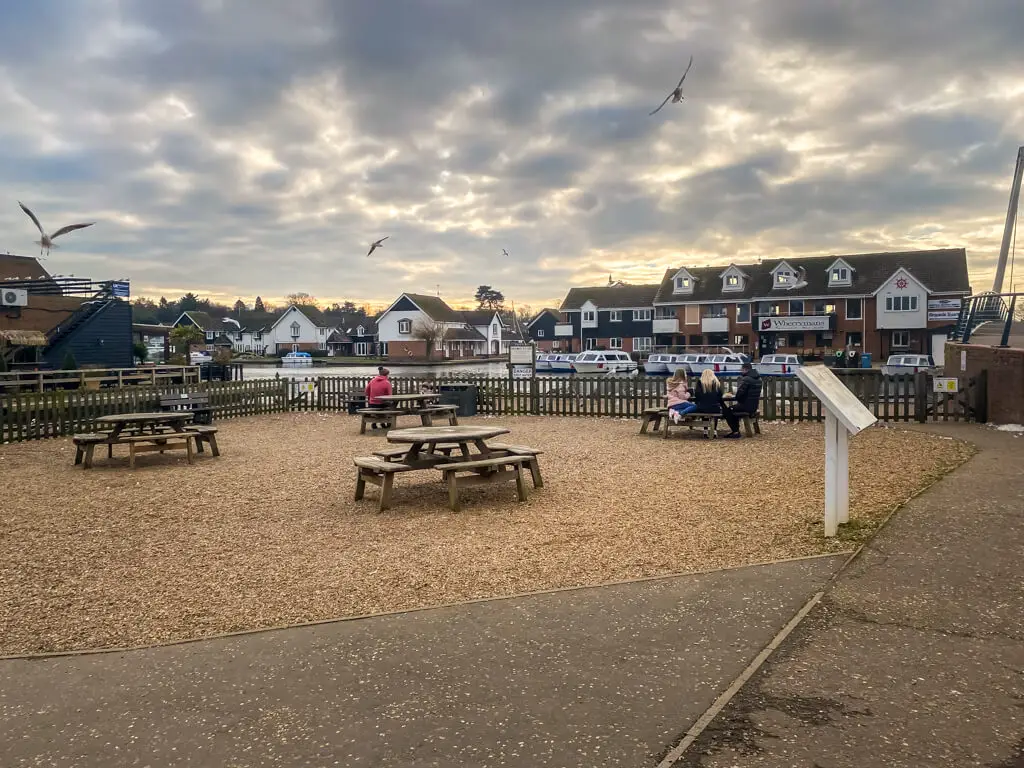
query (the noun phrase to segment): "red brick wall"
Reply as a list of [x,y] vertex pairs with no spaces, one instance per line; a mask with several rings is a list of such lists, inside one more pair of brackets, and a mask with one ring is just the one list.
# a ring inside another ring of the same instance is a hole
[[426,342],[409,340],[388,342],[388,356],[389,360],[396,361],[406,359],[415,359],[419,360],[426,359]]
[[[965,386],[968,378],[975,377],[982,370],[988,370],[988,421],[997,424],[1024,424],[1024,349],[1012,348],[1005,349],[971,344],[966,345],[947,342],[945,352],[945,376],[960,378],[961,389]],[[961,369],[961,352],[966,352],[966,371]]]

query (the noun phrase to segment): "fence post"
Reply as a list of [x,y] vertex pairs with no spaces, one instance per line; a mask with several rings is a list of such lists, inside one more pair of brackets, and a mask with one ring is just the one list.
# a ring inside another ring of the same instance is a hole
[[928,415],[928,375],[924,372],[918,372],[915,377],[915,418],[920,423],[926,423]]

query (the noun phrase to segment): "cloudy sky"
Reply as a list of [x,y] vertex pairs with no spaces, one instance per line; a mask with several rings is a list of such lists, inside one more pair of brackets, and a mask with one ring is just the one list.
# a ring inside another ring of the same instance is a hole
[[[0,5],[0,130],[0,250],[38,254],[33,226],[16,206],[23,200],[50,230],[72,221],[97,220],[95,227],[68,235],[46,263],[53,273],[132,280],[134,294],[175,296],[187,290],[230,300],[305,291],[325,300],[387,301],[402,291],[440,292],[456,303],[486,282],[523,305],[555,302],[573,285],[652,279],[668,265],[717,263],[775,256],[966,246],[976,289],[989,286],[1002,228],[1017,145],[1024,144],[1024,18],[1018,0],[489,0],[34,0]],[[647,116],[675,84],[691,54],[696,59],[685,86],[686,101]],[[364,257],[370,240],[391,236],[372,260]]]

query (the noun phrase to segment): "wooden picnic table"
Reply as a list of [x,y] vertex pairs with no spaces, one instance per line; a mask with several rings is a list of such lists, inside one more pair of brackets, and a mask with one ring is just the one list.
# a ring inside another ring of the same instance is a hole
[[92,453],[96,444],[106,444],[109,459],[113,456],[113,445],[129,445],[129,467],[134,469],[136,453],[185,449],[188,463],[193,463],[193,440],[197,443],[196,434],[186,426],[193,419],[193,413],[188,411],[162,412],[114,414],[96,418],[93,423],[99,427],[109,427],[109,431],[100,431],[94,434],[75,435],[73,439],[77,447],[75,464],[83,463],[86,470],[92,466]]
[[430,403],[440,399],[440,394],[434,393],[419,393],[415,394],[377,396],[376,400],[384,403],[393,404],[397,407],[411,412],[417,409],[425,407]]
[[[494,451],[486,445],[485,440],[511,432],[508,428],[497,426],[441,426],[437,427],[421,427],[397,430],[393,430],[386,435],[389,442],[409,444],[409,448],[400,462],[412,465],[425,461],[435,463],[438,459],[445,460],[436,450],[438,445],[457,446],[463,457],[468,458],[473,455],[470,446],[475,447],[480,458],[485,458]],[[425,445],[428,450],[423,454]]]
[[[526,489],[522,474],[525,467],[531,472],[535,489],[543,486],[537,457],[542,451],[524,446],[495,443],[488,445],[487,439],[510,433],[509,429],[499,426],[456,426],[422,427],[390,431],[388,435],[388,442],[409,445],[406,449],[380,451],[369,457],[356,457],[357,477],[355,501],[362,500],[366,483],[381,486],[381,493],[378,509],[382,511],[389,506],[394,474],[426,469],[439,469],[448,488],[450,505],[453,511],[459,511],[459,486],[487,484],[511,479],[515,481],[519,501],[526,501]],[[461,455],[451,455],[456,447]]]

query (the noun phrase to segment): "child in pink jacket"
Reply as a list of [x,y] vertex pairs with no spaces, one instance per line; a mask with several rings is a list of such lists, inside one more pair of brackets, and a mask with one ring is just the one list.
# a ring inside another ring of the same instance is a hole
[[696,405],[689,400],[690,395],[687,385],[686,371],[681,368],[676,370],[667,381],[667,398],[670,415],[674,422],[678,423],[681,416],[693,410]]

